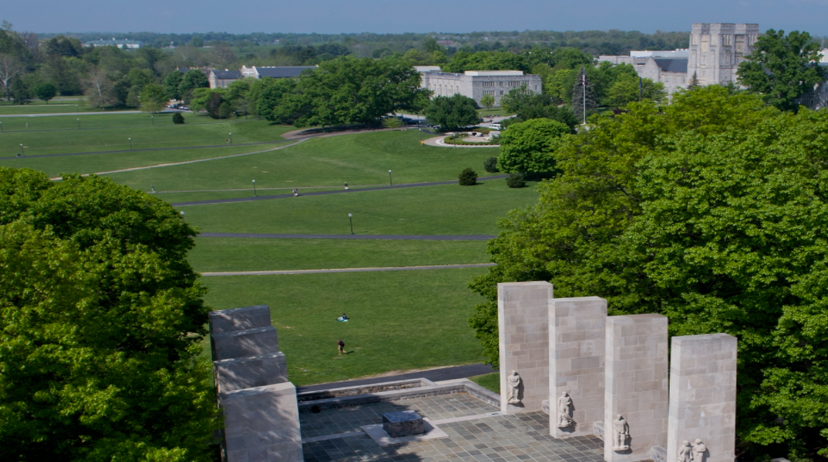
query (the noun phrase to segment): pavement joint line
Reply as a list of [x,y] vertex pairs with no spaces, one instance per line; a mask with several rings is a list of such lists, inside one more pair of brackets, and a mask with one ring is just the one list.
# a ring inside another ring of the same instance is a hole
[[343,438],[365,436],[366,434],[362,431],[351,431],[353,432],[348,432],[318,436],[314,437],[302,438],[302,444],[310,443],[329,440]]
[[505,415],[500,411],[489,412],[489,413],[473,415],[457,417],[449,418],[438,420],[431,421],[434,425],[445,424],[467,421],[472,420],[477,420],[487,418],[500,416]]
[[262,271],[215,272],[206,272],[200,274],[206,277],[223,276],[268,275],[285,275],[308,274],[333,273],[366,272],[400,271],[417,270],[458,269],[462,268],[487,267],[497,266],[495,263],[480,263],[478,264],[440,265],[420,266],[396,267],[377,267],[355,268],[327,269],[303,270],[284,270]]

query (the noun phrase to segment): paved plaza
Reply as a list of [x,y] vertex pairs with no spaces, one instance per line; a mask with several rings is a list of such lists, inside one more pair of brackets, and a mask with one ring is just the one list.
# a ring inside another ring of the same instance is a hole
[[[300,414],[305,462],[410,461],[436,462],[447,461],[534,461],[603,462],[603,442],[592,435],[562,440],[549,437],[549,418],[543,411],[512,415],[501,415],[498,408],[464,393],[378,403]],[[398,411],[415,410],[448,434],[449,438],[439,439],[381,447],[359,430],[362,425],[382,424],[381,414]]]

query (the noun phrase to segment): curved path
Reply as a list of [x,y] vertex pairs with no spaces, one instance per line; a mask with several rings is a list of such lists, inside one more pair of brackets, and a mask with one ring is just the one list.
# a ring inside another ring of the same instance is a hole
[[[420,183],[415,183],[378,187],[364,188],[345,190],[326,191],[305,193],[300,193],[299,197],[306,196],[314,196],[338,194],[395,189],[456,184],[459,180],[453,180],[449,181]],[[228,203],[256,201],[294,197],[292,193],[286,194],[252,197],[223,199],[207,200],[177,203],[171,204],[175,207],[218,204]],[[477,178],[479,180],[490,180],[507,178],[509,175],[498,175],[494,176]]]
[[483,145],[477,146],[461,145],[457,145],[447,144],[443,141],[446,136],[441,136],[430,138],[425,140],[425,144],[431,146],[451,148],[499,148],[499,145]]
[[284,275],[307,274],[334,273],[369,272],[403,271],[420,270],[454,269],[496,266],[496,263],[482,263],[480,264],[435,265],[427,266],[393,267],[381,267],[326,269],[304,270],[284,270],[262,271],[213,272],[205,272],[201,273],[202,277],[221,276],[237,276],[260,275]]
[[284,239],[328,239],[351,240],[417,240],[450,241],[489,240],[497,236],[491,235],[373,235],[339,234],[335,235],[315,234],[279,234],[257,233],[215,233],[205,232],[198,235],[201,238],[261,238]]

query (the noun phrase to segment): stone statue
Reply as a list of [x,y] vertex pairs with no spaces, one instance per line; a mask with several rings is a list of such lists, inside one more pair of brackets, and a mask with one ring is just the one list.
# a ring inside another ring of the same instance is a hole
[[519,390],[521,379],[517,371],[513,370],[508,377],[509,391],[509,395],[508,404],[520,404],[521,402],[519,395]]
[[614,451],[624,451],[629,449],[628,438],[629,440],[629,426],[626,420],[619,414],[613,423],[614,441]]
[[558,428],[567,428],[571,426],[576,422],[572,419],[573,411],[573,403],[571,398],[566,391],[563,391],[561,396],[557,399],[558,421]]
[[683,440],[678,452],[677,458],[677,462],[693,462],[693,457],[692,448],[688,440]]
[[706,447],[701,439],[696,439],[693,448],[693,462],[704,462],[705,453],[706,451]]

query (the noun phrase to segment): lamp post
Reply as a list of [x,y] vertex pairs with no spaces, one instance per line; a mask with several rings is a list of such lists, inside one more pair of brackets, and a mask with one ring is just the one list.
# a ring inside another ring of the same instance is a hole
[[132,137],[128,138],[130,146],[130,150],[133,150],[132,139],[130,138]]
[[78,117],[77,122],[78,129],[80,129],[80,120]]
[[152,124],[154,127],[154,115],[151,115]]
[[182,223],[186,223],[185,218],[185,212],[183,211],[181,211],[180,214],[182,221]]
[[23,144],[20,144],[21,152],[22,155],[25,155],[25,149]]
[[256,186],[256,180],[252,180],[253,185],[254,197],[257,197]]
[[229,142],[232,146],[233,143],[232,138],[232,133],[229,133]]
[[354,235],[353,226],[352,213],[350,213],[348,214],[350,225],[351,231],[351,235]]
[[392,177],[392,170],[390,170],[388,171],[389,175],[389,185],[392,186],[393,186]]

